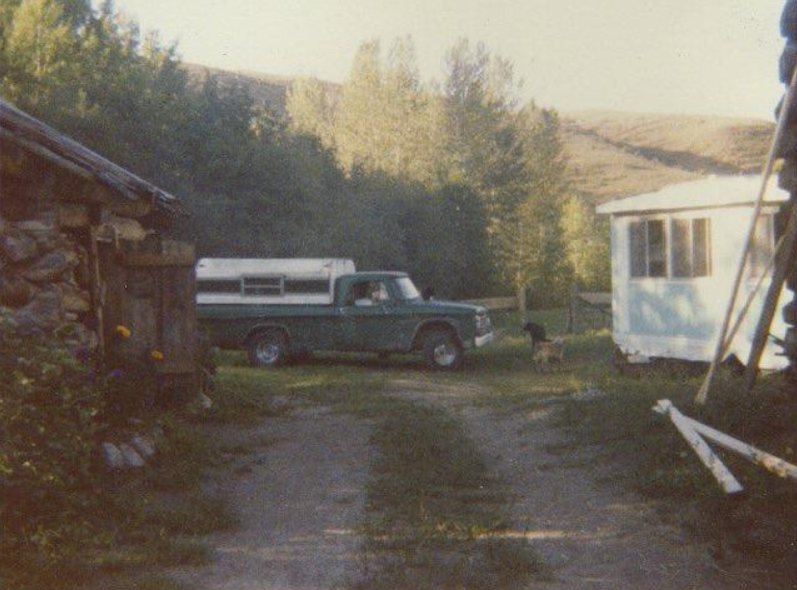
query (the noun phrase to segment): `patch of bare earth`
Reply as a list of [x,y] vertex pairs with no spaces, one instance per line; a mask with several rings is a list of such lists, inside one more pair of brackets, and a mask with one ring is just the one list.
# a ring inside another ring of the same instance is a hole
[[240,526],[231,532],[204,539],[213,548],[210,566],[173,572],[175,579],[199,590],[306,590],[340,588],[355,583],[359,574],[359,540],[354,530],[361,520],[364,500],[363,491],[371,458],[368,444],[369,426],[364,421],[316,408],[266,420],[258,428],[241,432],[229,431],[219,445],[254,445],[255,453],[236,457],[224,469],[225,475],[215,486],[228,497],[240,520]]
[[567,589],[609,589],[660,590],[770,588],[757,571],[746,571],[740,567],[727,572],[716,565],[707,548],[689,539],[679,526],[664,523],[653,502],[644,500],[611,481],[622,465],[610,465],[597,458],[594,450],[571,444],[565,433],[550,422],[555,406],[541,410],[509,414],[473,405],[474,396],[487,394],[474,385],[458,386],[436,383],[434,379],[395,381],[393,391],[418,403],[435,404],[459,416],[497,478],[505,485],[512,505],[510,511],[512,531],[506,534],[525,537],[550,570],[551,578],[543,587]]

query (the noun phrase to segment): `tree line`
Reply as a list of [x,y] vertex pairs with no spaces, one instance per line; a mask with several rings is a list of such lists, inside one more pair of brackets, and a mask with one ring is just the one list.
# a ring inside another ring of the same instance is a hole
[[355,56],[349,77],[334,94],[316,79],[297,80],[290,89],[285,116],[255,103],[243,85],[221,84],[214,77],[192,78],[182,65],[175,46],[163,44],[155,33],[141,34],[136,23],[120,15],[109,0],[95,7],[89,0],[0,0],[0,93],[6,99],[180,197],[190,215],[177,220],[176,234],[196,241],[201,255],[263,257],[327,256],[353,258],[359,268],[408,270],[422,286],[432,285],[440,296],[463,298],[529,291],[536,305],[560,302],[574,279],[591,288],[606,286],[607,246],[588,207],[571,194],[556,112],[520,100],[521,87],[510,62],[490,53],[483,45],[460,40],[446,54],[444,79],[426,84],[420,79],[412,40],[400,37],[383,53],[378,41],[364,42]]

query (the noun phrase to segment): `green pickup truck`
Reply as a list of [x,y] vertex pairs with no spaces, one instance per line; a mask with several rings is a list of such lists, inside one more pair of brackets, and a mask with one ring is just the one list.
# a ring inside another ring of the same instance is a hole
[[428,366],[439,369],[454,369],[461,365],[464,349],[485,345],[493,339],[492,327],[486,309],[475,305],[423,299],[407,274],[399,272],[355,272],[352,261],[333,259],[248,260],[234,259],[201,259],[197,266],[197,306],[199,322],[214,344],[226,348],[245,348],[253,366],[273,367],[316,351],[369,352],[384,356],[394,353],[422,353]]

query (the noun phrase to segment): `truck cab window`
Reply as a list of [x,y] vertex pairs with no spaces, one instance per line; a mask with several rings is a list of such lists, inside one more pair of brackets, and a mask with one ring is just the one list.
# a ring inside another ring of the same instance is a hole
[[363,281],[352,286],[351,295],[347,303],[358,307],[366,307],[380,304],[390,299],[389,292],[384,282],[380,281]]

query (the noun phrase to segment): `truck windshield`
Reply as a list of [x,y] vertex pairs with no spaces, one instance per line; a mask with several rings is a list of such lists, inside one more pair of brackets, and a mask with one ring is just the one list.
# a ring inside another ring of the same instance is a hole
[[395,279],[395,284],[403,299],[408,300],[416,299],[420,298],[420,294],[413,282],[409,277],[403,277]]

